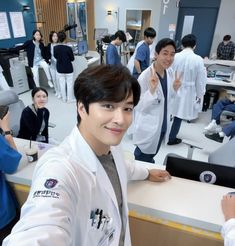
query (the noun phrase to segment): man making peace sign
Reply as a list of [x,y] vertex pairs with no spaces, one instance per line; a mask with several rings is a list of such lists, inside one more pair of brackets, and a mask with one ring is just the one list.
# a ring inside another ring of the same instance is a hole
[[141,88],[141,97],[139,103],[135,109],[135,111],[133,141],[136,146],[134,153],[136,160],[144,161],[154,163],[154,156],[157,154],[164,136],[168,142],[169,133],[171,126],[171,111],[173,99],[176,92],[181,85],[180,76],[177,75],[177,72],[174,73],[172,69],[169,69],[173,62],[176,48],[174,41],[166,37],[158,42],[155,48],[155,62],[143,72],[138,78]]

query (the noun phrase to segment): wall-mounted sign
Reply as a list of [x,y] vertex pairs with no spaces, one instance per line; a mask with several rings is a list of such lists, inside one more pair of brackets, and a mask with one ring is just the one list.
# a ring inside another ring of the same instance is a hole
[[11,22],[13,33],[14,38],[25,37],[26,35],[25,30],[23,17],[22,12],[10,12],[10,16]]
[[6,12],[0,12],[0,40],[12,38],[11,37],[8,23],[7,16]]

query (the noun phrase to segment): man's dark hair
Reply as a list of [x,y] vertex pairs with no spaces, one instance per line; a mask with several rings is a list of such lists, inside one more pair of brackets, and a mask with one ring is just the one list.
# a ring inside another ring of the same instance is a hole
[[154,28],[150,27],[149,27],[145,29],[144,32],[144,37],[145,35],[148,39],[148,37],[155,38],[156,36],[156,32]]
[[[137,80],[132,76],[127,68],[123,66],[111,65],[102,65],[104,64],[94,67],[90,67],[86,69],[79,75],[75,81],[74,86],[74,94],[77,102],[82,102],[88,114],[89,112],[89,104],[102,101],[119,102],[127,98],[133,93],[133,103],[135,107],[138,104],[140,96],[140,86]],[[77,116],[78,124],[81,120],[79,113]]]
[[124,32],[125,31],[119,30],[114,34],[114,39],[119,38],[122,42],[126,42],[126,36]]
[[189,48],[193,48],[196,44],[196,40],[197,42],[196,36],[192,34],[187,34],[189,35],[184,36],[181,41],[182,44],[184,48],[191,47]]
[[176,46],[174,41],[172,39],[168,38],[163,38],[165,39],[161,39],[157,44],[155,48],[155,51],[158,55],[162,49],[169,45],[172,45],[176,51]]
[[231,35],[226,35],[223,37],[223,41],[230,41],[231,39]]
[[57,35],[57,32],[53,31],[51,31],[49,35],[49,39],[50,43],[54,43],[53,42],[52,38],[55,32]]
[[63,43],[66,38],[66,33],[63,31],[59,31],[57,35],[58,35],[58,41],[61,43]]

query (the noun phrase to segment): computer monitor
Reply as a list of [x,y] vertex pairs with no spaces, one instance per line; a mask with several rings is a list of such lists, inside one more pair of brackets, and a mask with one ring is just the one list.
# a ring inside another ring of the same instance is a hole
[[83,55],[88,53],[88,44],[86,40],[82,40],[78,42],[78,47],[77,45],[78,49],[78,55]]
[[166,162],[166,170],[173,176],[202,182],[207,183],[234,188],[235,188],[235,168],[231,167],[225,166],[199,161],[183,158],[171,156],[168,156]]

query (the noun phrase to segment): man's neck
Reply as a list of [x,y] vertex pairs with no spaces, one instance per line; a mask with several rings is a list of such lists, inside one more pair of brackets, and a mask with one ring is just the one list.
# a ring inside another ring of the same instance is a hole
[[156,72],[163,78],[164,77],[164,73],[165,69],[156,62],[158,61],[155,61],[153,65],[154,67],[155,72]]
[[108,154],[110,150],[110,146],[103,144],[89,132],[88,133],[87,128],[80,123],[80,126],[79,124],[78,128],[80,132],[80,133],[87,143],[90,146],[97,156],[106,155]]

